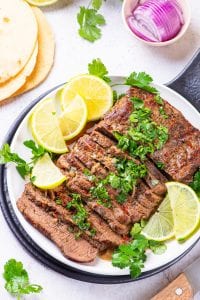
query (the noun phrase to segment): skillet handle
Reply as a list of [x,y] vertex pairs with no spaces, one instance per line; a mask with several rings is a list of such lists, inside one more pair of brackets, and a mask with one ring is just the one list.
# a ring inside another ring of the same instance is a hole
[[174,79],[168,83],[166,85],[180,94],[193,104],[197,109],[200,113],[200,49],[198,49],[198,50],[195,54],[191,60],[181,73]]

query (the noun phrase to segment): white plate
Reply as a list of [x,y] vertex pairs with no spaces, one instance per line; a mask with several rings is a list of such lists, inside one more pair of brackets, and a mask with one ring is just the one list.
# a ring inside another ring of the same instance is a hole
[[[16,201],[23,192],[25,183],[19,175],[12,163],[7,166],[8,171],[7,174],[8,190],[13,208],[18,219],[22,226],[35,243],[46,252],[59,261],[65,264],[73,267],[77,269],[92,273],[106,275],[126,275],[130,273],[127,269],[121,270],[112,266],[110,262],[97,258],[92,264],[81,264],[71,261],[64,257],[60,251],[54,244],[38,231],[31,226],[24,218],[22,214],[17,210]],[[150,271],[169,263],[181,255],[195,243],[200,238],[200,230],[184,243],[180,244],[174,240],[167,242],[167,251],[161,255],[155,255],[150,252],[148,254],[148,258],[145,264],[143,271]],[[162,97],[175,107],[180,110],[183,114],[196,128],[200,129],[200,115],[198,112],[188,101],[178,94],[165,86],[155,84],[155,86],[160,92]],[[11,149],[27,160],[30,158],[30,151],[23,146],[23,141],[32,138],[28,125],[28,121],[32,110],[31,110],[22,121],[15,134],[11,144]],[[124,86],[117,86],[116,89],[118,93],[124,93],[128,88]],[[55,97],[57,89],[45,96],[44,98]],[[114,83],[117,82],[122,82],[122,77],[112,77]]]

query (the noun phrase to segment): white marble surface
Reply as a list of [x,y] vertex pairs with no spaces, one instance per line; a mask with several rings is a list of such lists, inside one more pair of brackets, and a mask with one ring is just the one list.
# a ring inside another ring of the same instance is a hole
[[[100,57],[113,75],[125,75],[134,70],[138,71],[143,70],[151,74],[158,83],[164,83],[169,81],[180,72],[200,45],[200,4],[199,0],[190,0],[192,11],[192,21],[187,33],[181,41],[174,45],[163,48],[154,48],[146,46],[132,38],[123,26],[121,18],[121,4],[120,0],[108,0],[102,10],[107,20],[107,26],[104,27],[102,39],[95,43],[91,44],[81,39],[77,34],[76,14],[79,6],[89,2],[86,0],[78,0],[74,1],[60,0],[57,5],[43,10],[52,26],[55,33],[56,45],[56,54],[54,67],[50,75],[46,81],[36,89],[17,98],[11,103],[0,107],[0,143],[2,143],[7,131],[15,119],[30,102],[42,93],[53,86],[65,81],[69,77],[81,72],[85,72],[88,64],[93,58]],[[158,291],[177,275],[191,262],[200,254],[200,244],[197,244],[192,251],[179,262],[163,273],[139,282],[113,286],[89,284],[69,279],[50,270],[39,263],[26,252],[19,243],[9,229],[0,211],[0,273],[2,273],[4,264],[8,259],[13,257],[22,261],[30,273],[30,277],[33,282],[39,283],[44,287],[44,291],[39,296],[28,296],[27,299],[34,300],[95,300],[99,299],[108,300],[144,300],[148,299]],[[0,299],[5,300],[12,299],[3,288],[4,283],[0,275]]]

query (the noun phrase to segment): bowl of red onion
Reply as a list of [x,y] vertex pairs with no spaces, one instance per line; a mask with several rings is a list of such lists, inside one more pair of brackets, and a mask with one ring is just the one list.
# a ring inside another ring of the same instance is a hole
[[185,33],[189,25],[191,18],[191,11],[190,6],[187,0],[124,0],[122,11],[122,14],[125,25],[131,34],[138,39],[143,42],[149,45],[156,46],[164,46],[169,45],[179,40]]

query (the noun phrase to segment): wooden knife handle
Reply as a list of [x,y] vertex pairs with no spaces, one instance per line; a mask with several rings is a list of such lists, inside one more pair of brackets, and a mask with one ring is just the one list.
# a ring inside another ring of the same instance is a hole
[[186,276],[183,273],[180,275],[172,282],[165,288],[151,299],[152,300],[189,300],[193,299],[193,293],[192,288]]

